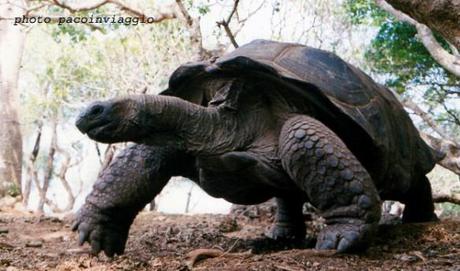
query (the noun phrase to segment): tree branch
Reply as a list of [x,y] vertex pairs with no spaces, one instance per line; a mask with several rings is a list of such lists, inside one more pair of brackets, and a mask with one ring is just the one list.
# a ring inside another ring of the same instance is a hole
[[447,70],[456,76],[460,77],[460,57],[455,55],[451,54],[442,47],[437,41],[434,36],[432,31],[425,25],[418,22],[404,13],[395,9],[389,4],[384,0],[376,0],[376,2],[380,7],[394,16],[399,20],[411,24],[415,26],[417,30],[417,35],[426,48],[430,54],[435,60],[437,62]]
[[72,5],[72,6],[62,2],[59,0],[52,0],[53,3],[58,6],[64,9],[66,9],[73,13],[77,12],[86,11],[92,10],[100,7],[108,3],[109,3],[113,2],[110,0],[100,0],[90,4],[90,3],[83,4],[77,5]]
[[223,27],[226,33],[235,49],[239,47],[238,43],[237,43],[234,35],[231,30],[229,26],[231,20],[233,16],[236,12],[238,7],[239,1],[240,0],[235,0],[234,3],[231,13],[229,15],[226,20],[224,18],[222,21],[218,21],[217,24],[218,27]]
[[450,140],[446,139],[441,139],[427,134],[420,131],[420,133],[423,139],[434,149],[445,154],[445,156],[442,160],[437,163],[447,169],[459,175],[460,175],[460,146],[454,142]]
[[401,98],[395,93],[405,108],[409,109],[417,115],[432,129],[442,138],[438,138],[419,131],[421,136],[429,146],[434,149],[440,153],[444,154],[444,158],[436,163],[458,175],[460,175],[460,145],[454,141],[449,139],[450,138],[444,130],[432,119],[430,115],[423,111],[417,104],[410,100],[406,98]]
[[105,152],[104,156],[104,160],[102,164],[100,172],[102,172],[105,168],[109,166],[112,161],[114,156],[117,149],[115,145],[109,144],[106,149]]
[[407,98],[400,98],[400,100],[404,106],[405,107],[413,111],[413,113],[420,117],[428,126],[440,136],[443,138],[449,138],[449,137],[445,131],[440,127],[439,126],[431,116],[423,110],[415,103],[409,99]]
[[417,23],[419,24],[415,25],[418,32],[418,36],[432,57],[442,66],[447,70],[456,76],[460,77],[460,57],[451,54],[442,47],[435,38],[431,30],[425,25]]
[[438,203],[444,203],[446,202],[455,204],[460,205],[460,195],[456,194],[449,195],[447,194],[433,194],[433,202]]
[[171,19],[176,18],[176,14],[174,10],[166,7],[162,10],[158,10],[154,16],[147,16],[143,11],[138,9],[123,2],[118,0],[100,0],[91,4],[87,3],[78,5],[71,5],[64,3],[59,0],[51,0],[55,5],[67,10],[73,13],[78,12],[85,11],[89,11],[98,8],[107,4],[112,4],[116,6],[121,10],[132,15],[133,16],[141,19],[146,23],[145,18],[150,17],[154,19],[147,22],[152,23],[157,23],[167,19]]
[[451,118],[455,124],[455,125],[460,126],[460,119],[458,115],[457,117],[457,114],[447,107],[447,105],[443,102],[441,103],[443,107],[446,112]]
[[55,148],[57,152],[64,156],[64,159],[61,165],[58,176],[68,196],[68,201],[67,206],[61,211],[63,212],[67,211],[71,211],[74,205],[75,201],[75,196],[68,181],[66,176],[68,170],[71,166],[75,166],[76,165],[71,165],[71,159],[72,161],[71,155],[57,144],[57,141],[54,141],[55,145]]
[[[55,155],[56,151],[55,147],[57,138],[57,122],[55,119],[52,124],[52,129],[51,144],[49,148],[47,160],[47,164],[45,170],[43,180],[43,185],[39,194],[39,201],[37,209],[37,212],[40,214],[44,212],[44,205],[46,202],[46,193],[47,193],[52,176],[54,169]],[[36,186],[39,187],[38,185]],[[38,183],[38,179],[37,182]]]
[[176,0],[176,3],[180,11],[180,12],[185,20],[188,26],[192,26],[194,23],[194,21],[190,14],[188,12],[181,0]]
[[[45,17],[50,18],[52,24],[53,23],[58,23],[60,18],[65,17],[64,15],[57,16],[55,15],[52,16],[35,13],[29,13],[25,15],[23,15],[27,18],[37,17],[41,17],[43,18]],[[97,30],[103,32],[104,32],[104,28],[101,27],[95,24],[90,23],[86,22],[87,23],[83,23],[83,24],[88,26],[89,27],[93,30]],[[21,25],[25,25],[27,24],[23,24]]]
[[198,18],[193,18],[189,13],[181,0],[176,0],[176,4],[179,10],[178,14],[185,22],[187,26],[190,33],[190,41],[196,52],[194,57],[196,61],[200,61],[204,59],[206,55],[206,51],[203,47],[202,35],[200,26],[200,22]]
[[40,4],[36,6],[28,8],[25,13],[25,16],[28,16],[34,11],[41,9],[50,5],[50,3],[43,3],[41,4]]
[[[42,133],[42,129],[43,125],[41,121],[38,125],[37,131],[37,135],[35,141],[33,149],[30,155],[28,164],[27,165],[28,177],[25,184],[23,194],[23,204],[26,208],[28,206],[31,189],[31,186],[32,182],[38,178],[38,175],[35,169],[35,162],[37,158],[40,148],[41,139]],[[40,194],[39,186],[38,190]]]
[[97,142],[94,142],[96,151],[97,154],[99,159],[98,159],[101,166],[103,165],[103,161],[101,153],[99,146]]
[[460,126],[460,117],[446,105],[445,98],[443,94],[439,91],[442,91],[445,93],[449,93],[443,88],[445,87],[441,86],[440,87],[441,90],[439,90],[435,88],[434,91],[437,93],[438,97],[437,101],[443,108],[451,119],[450,121],[455,124],[455,125]]
[[[168,6],[165,6],[161,9],[157,10],[153,16],[154,20],[153,19],[152,23],[158,23],[164,20],[169,19],[173,19],[177,17],[176,13],[173,9]],[[121,10],[126,12],[130,14],[143,20],[148,17],[144,12],[129,5],[123,2],[116,0],[108,0],[113,4],[114,4],[120,8]]]
[[155,12],[154,16],[149,16],[143,11],[127,4],[125,2],[118,0],[100,0],[90,4],[70,5],[65,3],[60,0],[52,0],[52,3],[71,12],[88,11],[102,6],[108,4],[113,4],[123,11],[141,19],[145,23],[145,19],[148,17],[154,19],[147,22],[150,23],[157,23],[167,19],[172,19],[181,17],[185,23],[190,33],[190,39],[192,46],[196,49],[195,60],[201,60],[206,56],[206,51],[202,45],[202,36],[199,19],[193,18],[188,12],[181,0],[176,0],[176,8],[170,5],[162,7]]

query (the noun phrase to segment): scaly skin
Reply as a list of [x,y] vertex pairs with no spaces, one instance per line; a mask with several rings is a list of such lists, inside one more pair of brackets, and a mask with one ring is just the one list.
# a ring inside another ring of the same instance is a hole
[[178,165],[193,165],[193,159],[189,156],[182,152],[171,148],[140,145],[133,145],[121,151],[119,155],[100,174],[91,193],[87,196],[85,204],[80,208],[72,229],[79,232],[79,244],[82,245],[86,241],[91,244],[92,253],[96,255],[101,251],[111,258],[114,254],[123,254],[128,234],[129,228],[138,212],[158,194],[172,176],[179,175],[193,177],[193,168],[179,168]]
[[319,234],[316,249],[336,249],[340,252],[359,250],[369,245],[369,237],[379,221],[381,204],[379,196],[369,175],[362,165],[335,134],[319,121],[307,116],[298,115],[287,120],[282,129],[280,137],[280,156],[284,168],[288,174],[308,196],[310,202],[320,210],[328,226]]

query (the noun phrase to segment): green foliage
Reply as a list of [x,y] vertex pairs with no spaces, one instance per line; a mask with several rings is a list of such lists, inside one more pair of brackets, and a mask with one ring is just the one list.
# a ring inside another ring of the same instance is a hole
[[346,13],[349,15],[349,19],[351,23],[356,24],[368,24],[372,25],[377,26],[381,24],[388,18],[388,14],[382,10],[377,7],[374,0],[346,0],[344,4]]
[[205,4],[200,4],[202,5],[197,6],[198,13],[201,15],[205,15],[210,12],[210,6]]
[[63,35],[68,35],[74,43],[75,42],[83,41],[85,40],[88,33],[82,26],[78,25],[77,26],[70,24],[63,24],[58,26],[56,25],[54,26],[52,32],[51,36],[55,39],[56,43],[61,41]]
[[439,64],[435,62],[423,44],[419,42],[416,36],[416,30],[413,26],[403,22],[395,22],[391,19],[382,24],[378,33],[371,43],[364,57],[369,61],[374,71],[390,75],[390,77],[386,82],[387,85],[395,89],[400,93],[405,92],[405,87],[409,84],[425,84],[434,77],[435,78],[441,79],[447,75]]
[[16,183],[11,183],[11,184],[8,188],[7,194],[12,197],[15,197],[21,195],[21,193],[20,189]]
[[[379,28],[377,35],[375,36],[365,54],[367,60],[375,72],[385,74],[391,77],[386,81],[389,86],[397,88],[399,92],[404,92],[404,86],[411,84],[416,85],[429,84],[434,80],[437,85],[449,81],[449,85],[459,80],[450,74],[432,58],[428,51],[416,36],[417,32],[414,26],[403,22],[398,21],[375,5],[374,1],[366,0],[353,1],[347,0],[345,4],[350,20],[356,24],[369,24]],[[450,50],[446,41],[436,34],[437,39],[446,50]]]

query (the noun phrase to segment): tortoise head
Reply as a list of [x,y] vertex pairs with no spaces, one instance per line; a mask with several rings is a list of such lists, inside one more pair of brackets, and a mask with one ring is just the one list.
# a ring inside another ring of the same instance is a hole
[[203,134],[206,134],[205,128],[209,128],[212,119],[203,107],[189,102],[176,97],[163,95],[134,95],[121,98],[94,102],[81,112],[76,121],[77,128],[83,133],[88,135],[93,140],[104,143],[113,143],[130,141],[153,145],[171,145],[181,147],[185,136],[191,140],[198,140],[202,137],[201,133],[195,135],[191,131],[197,130],[196,127],[200,126]]
[[142,114],[143,100],[141,96],[130,96],[125,98],[109,99],[111,100],[93,102],[82,111],[77,118],[76,123],[77,128],[83,133],[88,135],[91,139],[105,143],[113,143],[127,141],[137,141],[146,136],[145,129],[141,129],[141,118]]

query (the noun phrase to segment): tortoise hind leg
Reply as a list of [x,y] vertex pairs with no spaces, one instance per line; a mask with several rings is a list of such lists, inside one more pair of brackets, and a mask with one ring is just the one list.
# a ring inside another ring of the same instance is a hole
[[266,233],[267,237],[276,240],[301,240],[305,238],[306,228],[302,211],[304,201],[295,197],[290,198],[286,197],[281,198],[276,198],[277,210],[275,220],[269,232]]
[[377,226],[380,216],[381,203],[375,187],[368,173],[342,141],[327,127],[320,122],[308,116],[298,115],[291,118],[284,123],[280,136],[279,148],[280,156],[283,167],[290,177],[306,194],[311,203],[321,211],[321,215],[326,219],[327,227],[320,232],[316,246],[317,249],[336,249],[340,252],[346,252],[364,249],[369,245],[371,235]]
[[434,206],[432,196],[432,192],[430,182],[426,176],[422,176],[422,179],[413,186],[407,193],[403,202],[405,206],[402,219],[403,223],[409,223],[422,222],[437,221],[438,219],[434,211]]

